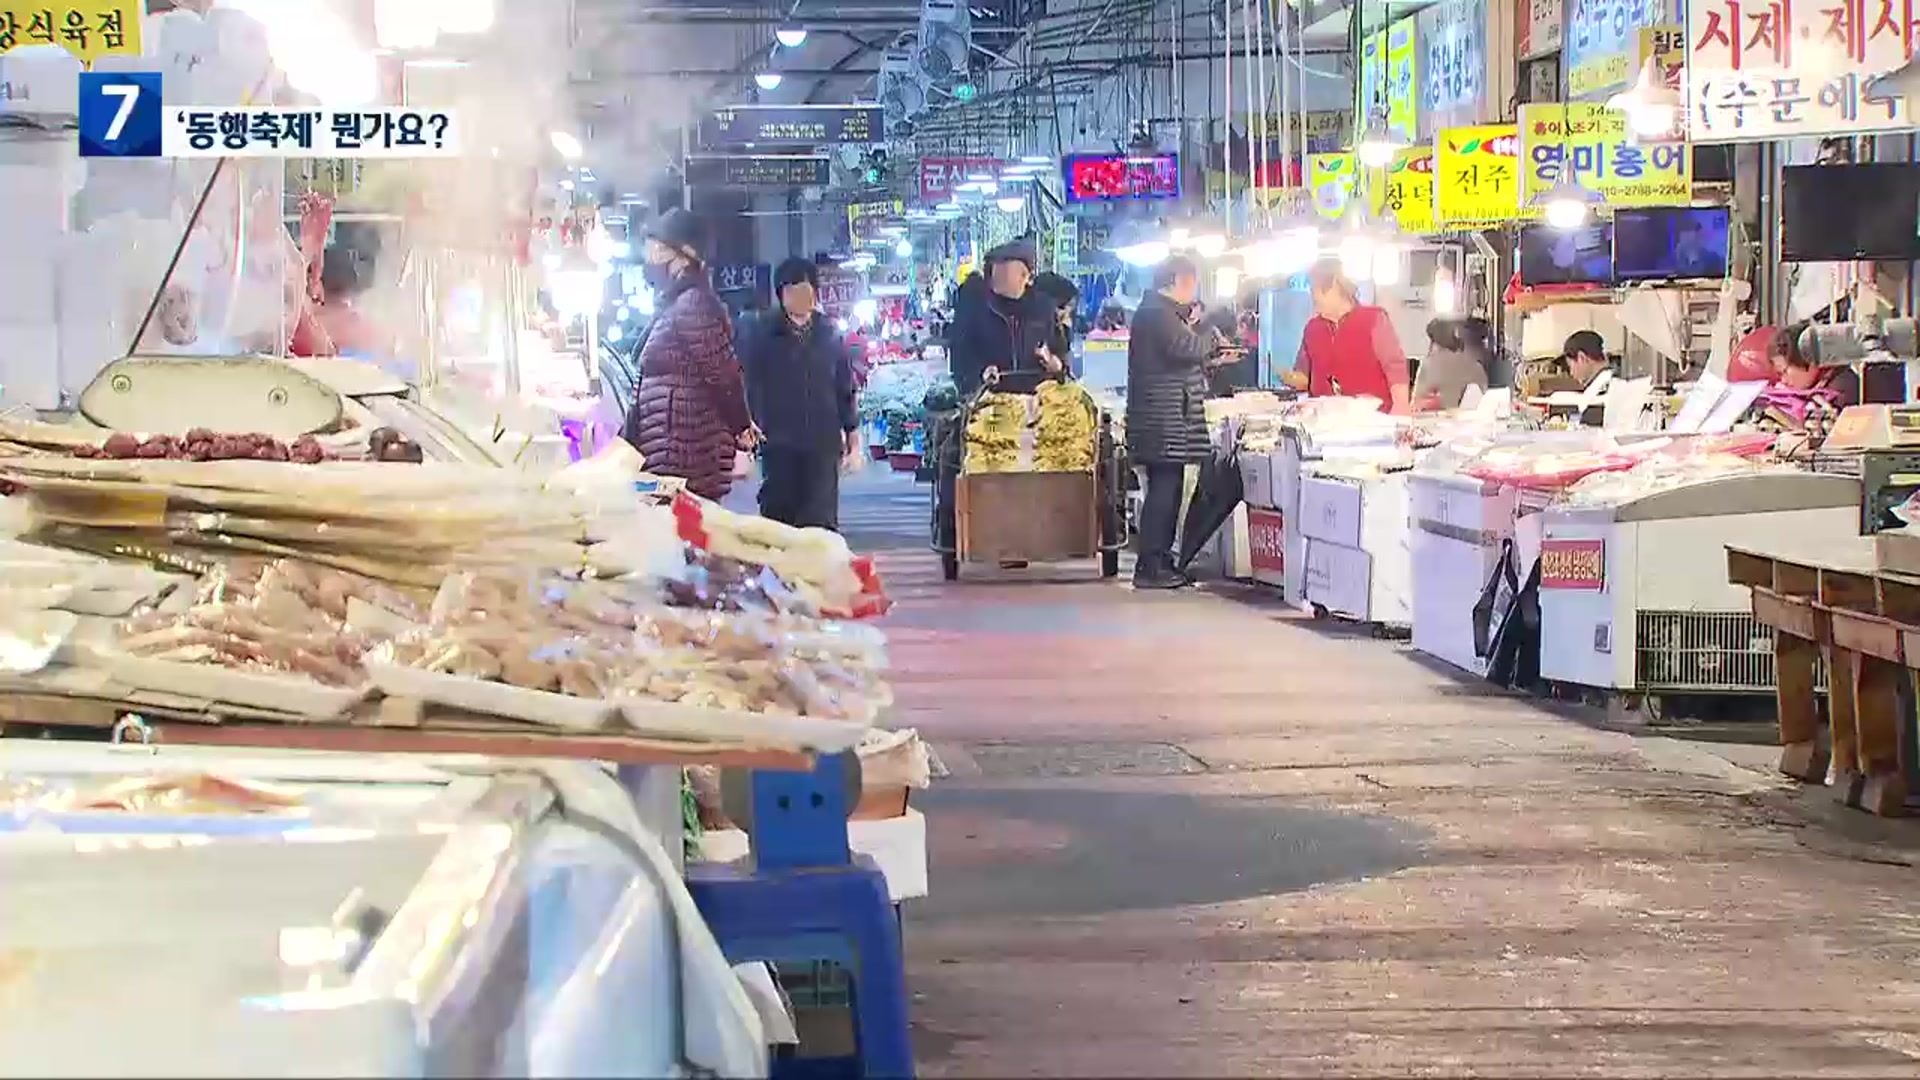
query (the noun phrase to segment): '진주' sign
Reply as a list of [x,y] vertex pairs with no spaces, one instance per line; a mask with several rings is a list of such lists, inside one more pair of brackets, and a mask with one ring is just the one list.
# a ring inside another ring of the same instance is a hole
[[1440,225],[1488,226],[1530,219],[1536,214],[1523,208],[1520,196],[1520,138],[1514,124],[1494,124],[1451,128],[1440,132],[1435,139],[1435,213]]
[[781,105],[777,106],[736,106],[718,110],[699,122],[699,143],[704,147],[806,147],[846,143],[865,144],[885,141],[883,109],[877,105]]
[[1695,0],[1686,7],[1688,137],[1695,142],[1751,141],[1910,130],[1914,125],[1911,101],[1878,93],[1871,88],[1872,76],[1899,68],[1915,55],[1917,15],[1913,0],[1833,0],[1832,5],[1774,0],[1765,4],[1735,0]]
[[1692,190],[1689,152],[1684,145],[1671,143],[1638,145],[1628,133],[1625,113],[1596,103],[1528,104],[1519,107],[1520,147],[1525,164],[1521,192],[1522,201],[1551,188],[1559,175],[1562,158],[1571,160],[1571,177],[1612,206],[1678,206],[1690,203]]

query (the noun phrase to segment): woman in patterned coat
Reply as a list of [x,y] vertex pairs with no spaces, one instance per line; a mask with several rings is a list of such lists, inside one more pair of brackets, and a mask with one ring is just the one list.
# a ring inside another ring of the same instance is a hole
[[716,501],[724,498],[731,486],[736,451],[751,448],[754,436],[747,408],[741,369],[733,349],[731,325],[726,308],[713,289],[699,252],[698,221],[688,211],[674,210],[663,215],[648,232],[646,253],[648,273],[657,291],[656,314],[640,356],[641,386],[626,425],[626,437],[644,457],[646,470],[657,475],[682,477],[692,493]]

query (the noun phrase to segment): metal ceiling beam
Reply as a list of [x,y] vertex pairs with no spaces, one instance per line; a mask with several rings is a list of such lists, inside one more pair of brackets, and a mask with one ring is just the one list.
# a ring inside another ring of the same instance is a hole
[[809,29],[850,29],[884,27],[910,27],[920,23],[919,9],[853,9],[839,8],[833,16],[801,16],[791,19],[772,14],[708,9],[654,9],[628,13],[627,22],[650,24],[773,26],[793,24]]

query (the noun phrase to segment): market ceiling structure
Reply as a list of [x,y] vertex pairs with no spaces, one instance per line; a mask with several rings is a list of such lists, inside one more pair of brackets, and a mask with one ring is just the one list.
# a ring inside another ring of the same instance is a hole
[[[682,127],[718,106],[752,100],[770,103],[835,103],[872,99],[884,52],[896,39],[915,30],[922,16],[921,0],[573,0],[569,83],[589,139],[589,158],[601,173],[637,183],[674,165]],[[976,56],[987,70],[974,101],[946,100],[916,123],[915,143],[950,150],[973,139],[997,145],[1058,117],[1054,142],[1065,142],[1077,130],[1065,114],[1081,101],[1108,123],[1142,98],[1128,88],[1165,72],[1173,41],[1188,59],[1221,58],[1228,46],[1222,4],[1187,0],[968,0]],[[1303,26],[1310,53],[1346,54],[1353,0],[1297,0],[1284,10],[1293,33]],[[1361,22],[1369,29],[1425,6],[1396,0],[1366,0]],[[808,38],[797,48],[775,47],[774,31],[784,26],[805,27]],[[783,81],[774,89],[757,89],[751,77],[761,70],[779,71]],[[1207,107],[1189,102],[1187,116],[1202,115]]]

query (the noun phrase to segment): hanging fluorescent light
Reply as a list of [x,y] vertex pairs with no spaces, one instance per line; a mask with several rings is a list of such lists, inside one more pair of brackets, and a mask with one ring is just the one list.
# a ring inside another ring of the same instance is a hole
[[1380,168],[1390,164],[1396,152],[1407,147],[1407,143],[1390,128],[1383,113],[1377,111],[1370,121],[1358,144],[1357,153],[1362,163],[1373,168]]
[[1025,199],[1020,196],[1006,196],[998,199],[995,204],[1002,212],[1013,213],[1019,211],[1025,204]]
[[775,35],[777,42],[782,46],[788,48],[797,48],[804,44],[808,36],[808,32],[805,28],[793,27],[783,27],[776,30]]
[[1031,183],[1038,178],[1030,173],[1015,173],[1009,172],[1002,175],[999,179],[999,183],[1003,185]]
[[1130,265],[1143,267],[1156,265],[1166,260],[1171,254],[1171,247],[1166,241],[1149,241],[1121,247],[1114,251],[1114,255]]
[[761,90],[774,90],[781,85],[783,78],[780,73],[772,71],[762,71],[754,75],[754,81]]
[[1543,210],[1547,225],[1563,230],[1579,228],[1587,222],[1592,207],[1603,200],[1601,196],[1573,180],[1565,179],[1564,171],[1549,189],[1538,193],[1530,200],[1529,205]]
[[550,133],[550,140],[553,147],[562,157],[571,160],[578,160],[584,153],[584,147],[578,138],[569,133],[557,130]]
[[1044,155],[1023,155],[1019,160],[1022,165],[1029,165],[1048,166],[1054,164],[1054,159]]
[[1626,112],[1630,129],[1636,136],[1649,137],[1665,134],[1675,128],[1684,104],[1678,91],[1667,85],[1661,77],[1657,60],[1650,56],[1642,66],[1635,83],[1631,88],[1608,99],[1607,108]]
[[1431,306],[1436,315],[1451,315],[1456,311],[1458,302],[1457,288],[1450,269],[1443,267],[1437,270],[1434,280],[1431,299]]

